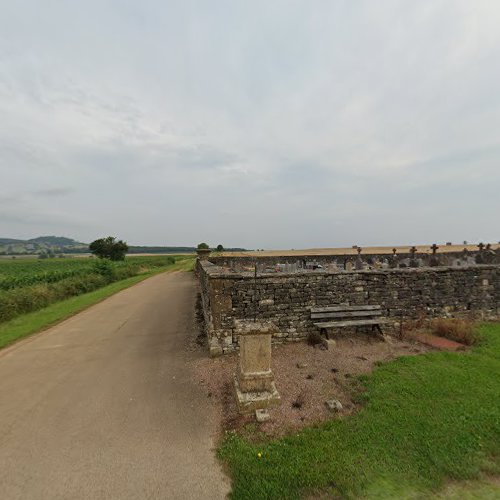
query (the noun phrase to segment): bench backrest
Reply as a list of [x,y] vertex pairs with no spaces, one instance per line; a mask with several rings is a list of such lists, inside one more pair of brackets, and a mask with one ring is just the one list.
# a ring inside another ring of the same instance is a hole
[[373,318],[380,317],[382,314],[381,305],[369,305],[351,306],[341,305],[339,306],[317,307],[311,307],[311,319],[314,320],[331,319],[354,318]]

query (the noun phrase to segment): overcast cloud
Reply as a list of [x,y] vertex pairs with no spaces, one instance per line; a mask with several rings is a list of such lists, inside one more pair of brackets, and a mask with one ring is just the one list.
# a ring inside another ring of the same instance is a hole
[[165,1],[99,0],[73,1],[0,1],[0,237],[30,238],[43,234],[65,235],[86,242],[111,233],[133,244],[195,244],[201,241],[251,248],[303,248],[307,247],[500,240],[500,2],[476,0],[365,0]]

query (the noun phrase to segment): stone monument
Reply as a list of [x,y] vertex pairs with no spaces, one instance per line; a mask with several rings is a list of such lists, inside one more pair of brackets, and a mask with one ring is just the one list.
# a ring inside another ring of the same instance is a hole
[[410,261],[409,263],[409,267],[413,268],[417,268],[418,266],[418,262],[416,258],[417,248],[414,246],[412,246],[409,251],[409,252],[411,255]]
[[274,378],[271,368],[271,338],[276,329],[274,323],[262,321],[241,320],[235,322],[236,331],[239,335],[239,344],[240,348],[238,368],[234,379],[237,405],[240,413],[247,413],[277,405],[280,401],[280,397],[275,385]]
[[208,258],[211,252],[211,250],[207,248],[199,248],[195,251],[197,252],[198,259],[203,261],[208,260]]
[[429,263],[431,267],[436,267],[440,265],[440,261],[436,253],[439,248],[439,247],[436,243],[432,243],[434,244],[430,247],[432,252]]

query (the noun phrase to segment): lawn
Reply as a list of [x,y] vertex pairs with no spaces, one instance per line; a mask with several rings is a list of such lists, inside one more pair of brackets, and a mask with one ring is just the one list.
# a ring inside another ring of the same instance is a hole
[[233,499],[314,498],[322,494],[327,498],[426,498],[458,480],[458,497],[474,498],[474,484],[489,498],[500,497],[500,488],[473,482],[462,489],[459,482],[500,475],[500,323],[482,325],[480,329],[481,343],[467,353],[436,352],[418,356],[404,357],[379,366],[372,374],[361,378],[366,390],[363,394],[364,407],[358,414],[326,423],[277,440],[249,439],[233,433],[227,433],[218,452],[233,478]]
[[[0,322],[0,349],[9,345],[15,341],[51,326],[118,292],[158,273],[169,271],[191,271],[194,264],[194,256],[180,256],[173,259],[161,264],[158,258],[145,258],[135,257],[131,259],[134,266],[140,265],[138,270],[132,269],[139,274],[113,282],[87,293],[83,293],[54,303],[34,311],[19,315],[7,322]],[[80,266],[77,261],[76,267]]]

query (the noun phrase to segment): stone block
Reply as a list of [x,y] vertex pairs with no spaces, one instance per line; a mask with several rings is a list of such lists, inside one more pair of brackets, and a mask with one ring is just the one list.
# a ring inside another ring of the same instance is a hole
[[270,415],[267,409],[259,409],[255,411],[256,420],[258,423],[262,423],[270,420]]
[[275,325],[269,322],[237,321],[234,328],[238,332],[240,348],[238,368],[234,380],[237,404],[241,413],[245,413],[270,406],[279,403],[280,399],[274,381],[274,377],[271,370],[271,338],[276,329]]

